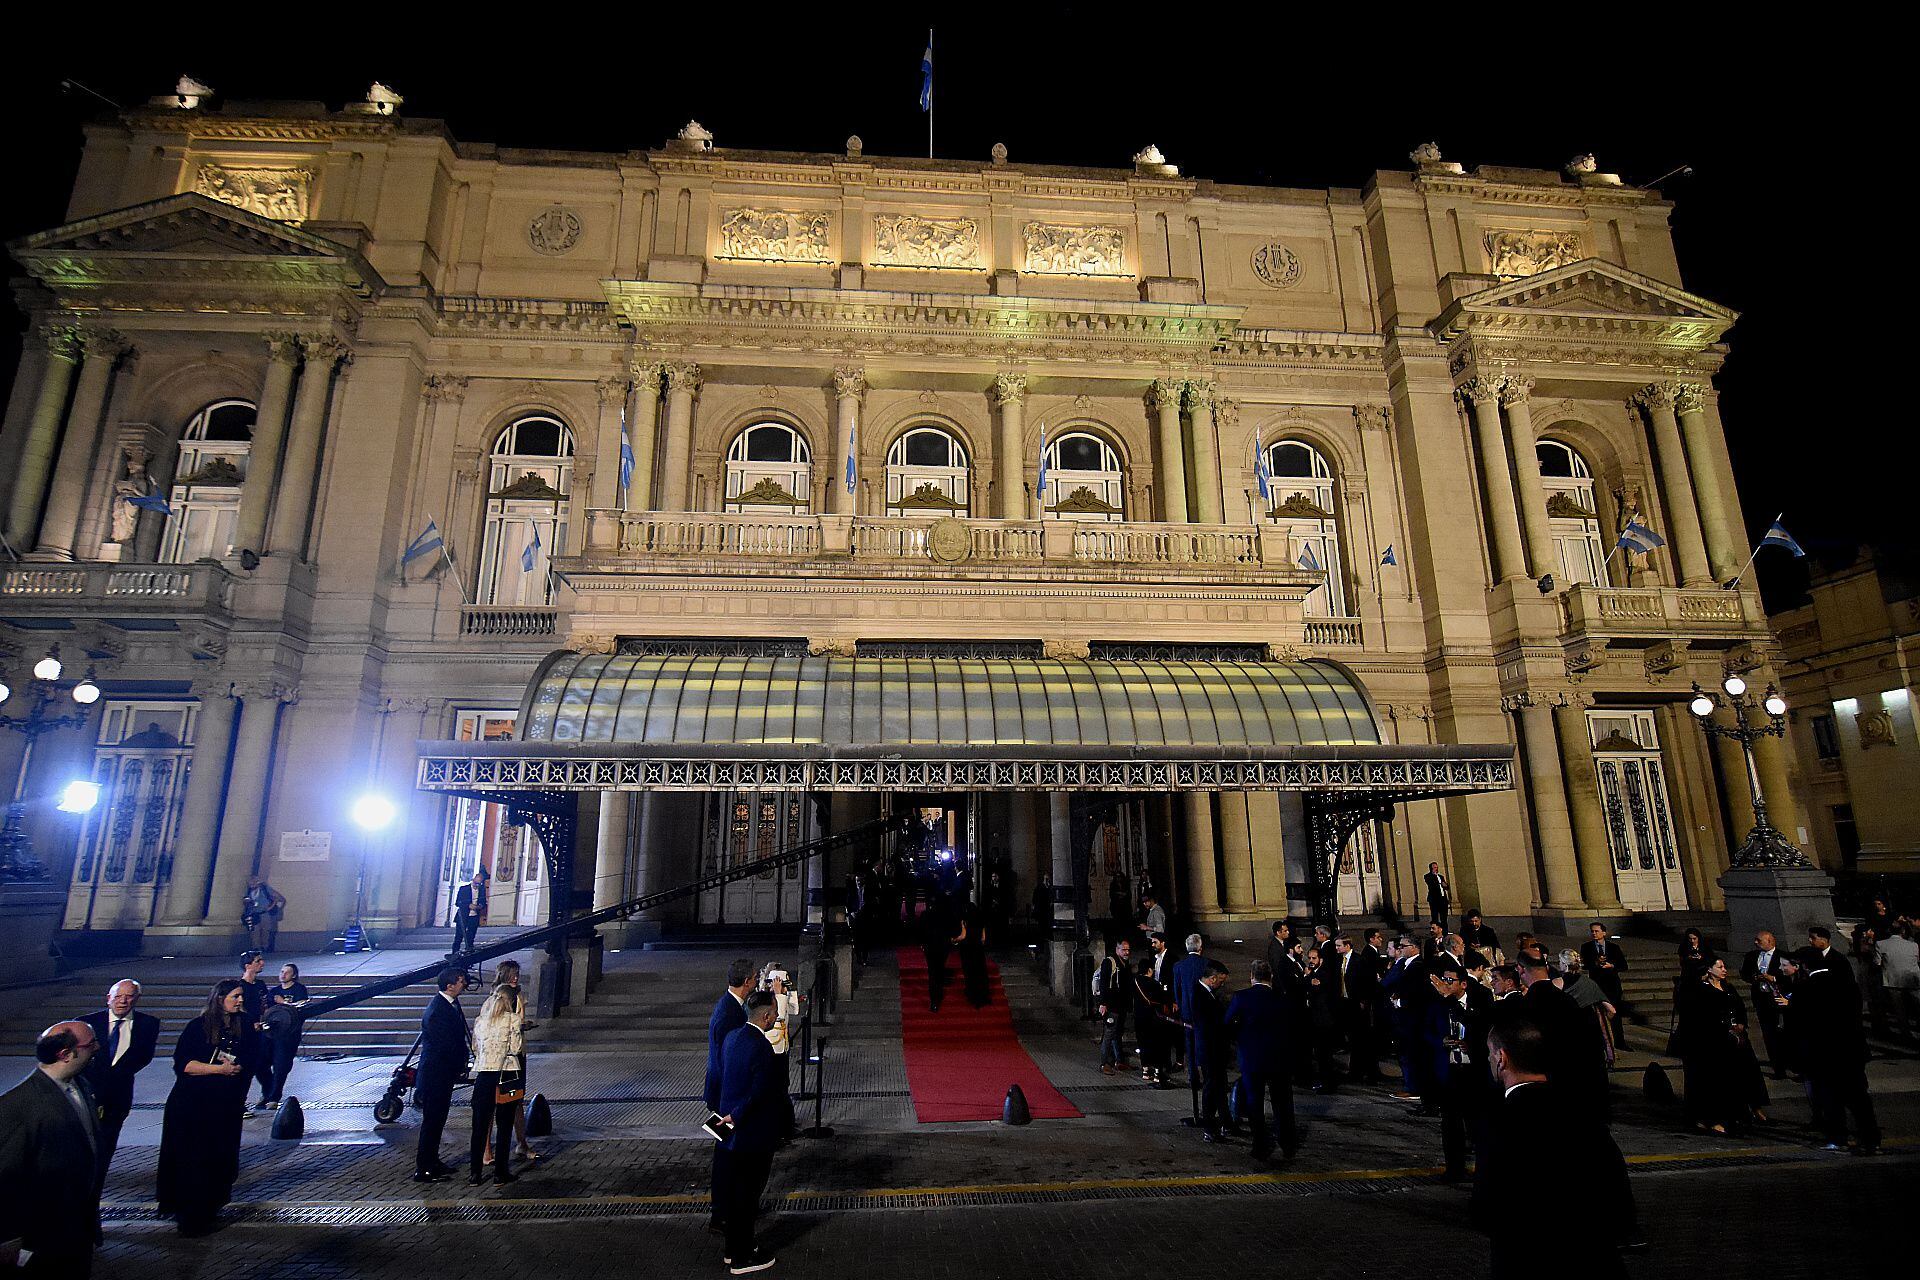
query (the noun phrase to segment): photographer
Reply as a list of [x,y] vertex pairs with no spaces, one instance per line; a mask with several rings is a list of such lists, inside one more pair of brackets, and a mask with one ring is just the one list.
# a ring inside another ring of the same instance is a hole
[[774,1021],[767,1029],[767,1038],[775,1056],[776,1078],[781,1081],[786,1103],[786,1115],[783,1139],[795,1131],[796,1123],[791,1091],[792,1036],[801,1014],[802,997],[792,990],[790,973],[782,963],[769,963],[763,972],[761,989],[773,995]]

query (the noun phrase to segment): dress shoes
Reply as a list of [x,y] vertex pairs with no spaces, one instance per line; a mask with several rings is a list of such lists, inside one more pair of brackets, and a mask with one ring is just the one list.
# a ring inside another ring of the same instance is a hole
[[484,1185],[486,1180],[484,1176],[478,1173],[470,1173],[466,1180],[468,1186],[477,1187]]
[[411,1180],[417,1183],[429,1183],[439,1181],[442,1175],[434,1171],[427,1170],[414,1172],[411,1176]]
[[504,1185],[517,1181],[520,1176],[504,1170],[496,1170],[492,1179],[496,1185]]

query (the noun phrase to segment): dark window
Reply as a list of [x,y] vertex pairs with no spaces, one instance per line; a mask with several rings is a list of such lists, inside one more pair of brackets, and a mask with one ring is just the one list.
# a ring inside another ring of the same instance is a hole
[[1859,852],[1860,842],[1851,804],[1833,805],[1831,811],[1835,829],[1836,840],[1844,861],[1851,864]]
[[1812,732],[1818,758],[1822,760],[1839,760],[1841,752],[1835,719],[1832,715],[1822,714],[1813,716],[1811,720]]
[[206,429],[203,438],[210,441],[250,441],[256,418],[256,412],[253,406],[242,403],[225,403],[208,410]]
[[556,456],[560,454],[560,424],[546,419],[530,419],[519,423],[514,448],[519,455],[546,456]]
[[951,454],[949,441],[945,435],[932,432],[916,432],[908,437],[905,448],[905,461],[908,466],[946,467],[951,465]]
[[1313,451],[1303,444],[1288,442],[1274,446],[1271,456],[1273,475],[1285,477],[1312,477],[1316,475]]
[[1103,471],[1103,451],[1099,441],[1089,436],[1075,435],[1060,441],[1058,448],[1059,464],[1062,470],[1077,471]]
[[792,435],[785,429],[777,427],[760,427],[750,431],[747,443],[747,460],[761,462],[791,462],[793,457]]

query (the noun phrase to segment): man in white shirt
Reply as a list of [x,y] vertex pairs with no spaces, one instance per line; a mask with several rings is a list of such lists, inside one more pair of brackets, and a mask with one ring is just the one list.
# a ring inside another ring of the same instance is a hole
[[107,1007],[82,1019],[91,1028],[101,1047],[86,1064],[85,1076],[100,1110],[98,1129],[98,1185],[103,1186],[124,1123],[131,1111],[136,1077],[155,1057],[159,1028],[158,1018],[136,1011],[141,991],[139,982],[125,978],[113,984],[107,992]]
[[1740,976],[1749,986],[1749,999],[1760,1025],[1768,1059],[1774,1078],[1785,1078],[1787,1064],[1780,1029],[1780,1009],[1776,996],[1785,986],[1778,964],[1785,957],[1778,948],[1776,936],[1769,930],[1759,930],[1754,937],[1754,949],[1747,952],[1740,969]]

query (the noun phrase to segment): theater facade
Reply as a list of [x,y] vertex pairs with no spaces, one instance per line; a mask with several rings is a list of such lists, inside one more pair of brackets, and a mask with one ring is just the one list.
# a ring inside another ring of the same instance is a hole
[[[34,853],[67,894],[61,936],[69,949],[226,950],[252,873],[288,898],[283,938],[324,945],[357,916],[376,934],[446,923],[453,890],[482,865],[493,875],[489,923],[537,923],[550,906],[537,829],[496,790],[540,786],[580,795],[579,886],[609,904],[904,806],[927,812],[950,848],[1009,865],[1023,898],[1079,842],[1093,913],[1145,884],[1210,928],[1304,911],[1328,813],[1344,813],[1333,889],[1342,918],[1421,911],[1429,862],[1490,919],[1537,922],[1721,909],[1716,878],[1751,821],[1744,765],[1688,723],[1690,685],[1773,678],[1774,644],[1753,590],[1721,590],[1743,559],[1741,512],[1713,384],[1735,313],[1685,289],[1662,199],[1578,161],[1565,173],[1451,163],[1430,145],[1356,190],[1234,186],[1187,174],[1152,145],[1108,168],[1029,163],[1004,148],[966,160],[736,150],[692,123],[658,148],[610,155],[475,145],[380,101],[346,107],[168,98],[92,125],[64,224],[12,243],[31,329],[0,439],[8,562],[0,566],[0,670],[22,696],[49,647],[103,690],[79,728],[0,743]],[[835,896],[817,864],[718,886],[644,922],[643,932],[798,924]],[[1775,825],[1806,844],[1788,757],[1768,738],[1758,762]],[[367,833],[349,815],[368,791],[395,798],[400,819]],[[51,803],[74,777],[101,783],[100,805],[79,817]],[[1614,549],[1629,520],[1665,539],[1650,553]]]

